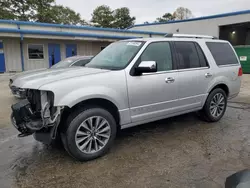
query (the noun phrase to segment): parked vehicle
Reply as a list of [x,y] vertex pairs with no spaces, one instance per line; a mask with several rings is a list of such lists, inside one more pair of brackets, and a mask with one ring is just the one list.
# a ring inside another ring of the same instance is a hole
[[112,43],[91,60],[91,62],[84,67],[71,68],[64,71],[51,69],[43,74],[36,74],[14,81],[13,85],[26,90],[26,99],[12,106],[12,123],[20,132],[20,137],[33,134],[36,140],[47,143],[61,136],[64,147],[71,156],[80,161],[90,160],[104,155],[109,149],[113,143],[118,129],[122,129],[190,112],[198,111],[207,122],[215,122],[220,120],[226,111],[228,99],[237,96],[240,91],[242,71],[239,61],[234,50],[229,42],[207,36],[193,35],[169,35],[164,38],[154,38],[126,40]]
[[[46,68],[42,69],[38,69],[29,71],[25,71],[21,73],[17,74],[11,78],[9,82],[9,86],[11,90],[12,94],[18,98],[25,98],[26,90],[18,87],[13,84],[13,82],[17,79],[23,79],[23,78],[38,74],[42,74],[46,73],[48,69]],[[65,59],[50,67],[49,69],[68,68],[68,67],[77,66],[84,66],[88,63],[89,63],[93,56],[74,56]]]

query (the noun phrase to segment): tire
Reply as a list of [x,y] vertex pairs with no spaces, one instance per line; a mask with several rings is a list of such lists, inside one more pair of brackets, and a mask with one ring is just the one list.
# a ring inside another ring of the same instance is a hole
[[[202,118],[203,119],[208,122],[216,122],[220,120],[224,115],[227,107],[227,96],[224,90],[219,88],[215,89],[209,94],[207,99],[203,108],[203,110],[201,110],[199,114]],[[219,103],[215,103],[217,97],[218,101],[222,100],[220,104]],[[215,108],[215,112],[214,110]],[[219,110],[216,110],[217,109]]]
[[61,134],[62,141],[65,149],[71,156],[80,161],[85,161],[92,160],[96,158],[100,157],[107,153],[114,142],[115,136],[116,138],[117,126],[114,117],[107,110],[97,107],[89,107],[91,108],[79,109],[69,115],[66,123],[67,127]]

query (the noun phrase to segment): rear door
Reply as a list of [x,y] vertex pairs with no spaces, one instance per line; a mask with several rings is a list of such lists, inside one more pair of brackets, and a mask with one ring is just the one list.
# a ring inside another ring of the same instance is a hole
[[203,103],[206,98],[207,94],[207,88],[209,83],[212,79],[213,75],[202,50],[201,49],[199,44],[195,42],[189,41],[175,41],[174,43],[175,49],[175,53],[177,57],[178,63],[178,96],[179,100],[177,105],[180,106],[182,110],[190,110],[196,108],[201,108]]

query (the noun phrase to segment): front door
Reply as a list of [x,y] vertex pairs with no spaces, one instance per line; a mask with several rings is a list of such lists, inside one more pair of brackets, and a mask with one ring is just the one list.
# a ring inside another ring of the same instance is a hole
[[144,51],[136,64],[138,64],[143,61],[155,61],[157,64],[157,73],[146,73],[142,75],[138,76],[134,76],[127,72],[127,78],[129,101],[131,118],[132,122],[136,122],[159,117],[162,117],[172,113],[176,112],[176,105],[178,100],[177,89],[178,74],[177,70],[175,70],[170,46],[170,42],[157,42],[153,43],[150,43]]
[[5,71],[5,61],[4,52],[3,43],[4,42],[0,41],[0,73],[6,72]]
[[77,55],[77,45],[75,44],[67,44],[66,47],[66,57],[71,57]]
[[60,61],[61,60],[60,45],[61,44],[49,44],[48,47],[49,61],[49,65],[50,67],[54,65]]

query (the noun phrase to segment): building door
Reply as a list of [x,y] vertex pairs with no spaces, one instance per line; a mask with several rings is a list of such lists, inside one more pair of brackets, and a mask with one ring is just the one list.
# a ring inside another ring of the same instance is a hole
[[0,41],[0,73],[5,72],[5,63],[4,52],[3,43],[4,42]]
[[60,61],[61,60],[60,45],[61,44],[49,44],[48,47],[49,61],[49,65],[50,67],[54,65]]
[[67,44],[66,47],[66,57],[71,57],[77,55],[77,45],[75,44]]

